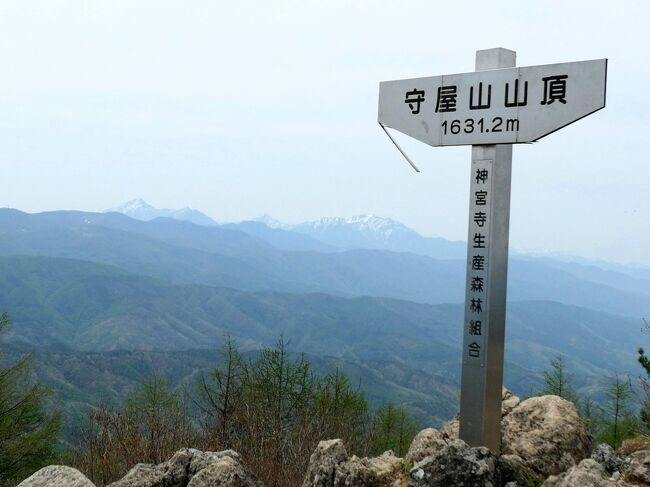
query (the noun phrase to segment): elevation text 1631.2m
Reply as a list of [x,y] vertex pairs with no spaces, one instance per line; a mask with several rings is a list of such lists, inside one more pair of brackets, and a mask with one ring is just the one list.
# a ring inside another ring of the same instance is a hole
[[464,120],[445,120],[441,125],[444,135],[451,134],[458,134],[462,132],[467,133],[472,133],[476,131],[477,133],[504,132],[519,131],[519,120],[515,118],[511,119],[505,119],[501,117],[495,117],[490,120],[468,118]]

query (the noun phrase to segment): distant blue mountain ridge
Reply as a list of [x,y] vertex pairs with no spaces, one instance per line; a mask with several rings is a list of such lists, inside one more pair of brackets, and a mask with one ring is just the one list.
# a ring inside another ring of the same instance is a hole
[[[377,401],[396,398],[428,421],[447,419],[456,409],[465,271],[465,243],[423,237],[399,223],[373,216],[331,219],[291,226],[265,219],[231,224],[218,224],[208,217],[195,219],[195,210],[157,210],[141,201],[123,207],[123,212],[94,213],[77,211],[56,211],[31,214],[12,209],[0,209],[0,310],[10,313],[14,323],[7,338],[13,350],[38,350],[38,374],[66,399],[73,389],[78,400],[91,402],[108,390],[123,391],[133,386],[133,377],[120,364],[128,358],[129,367],[145,372],[150,359],[170,371],[194,350],[219,346],[228,332],[247,350],[273,343],[281,335],[290,340],[295,351],[320,356],[319,360],[344,360],[354,375]],[[520,394],[533,391],[539,373],[557,353],[563,354],[582,394],[598,393],[596,384],[610,369],[635,373],[637,347],[643,345],[642,318],[650,316],[650,280],[608,268],[544,257],[514,255],[509,261],[506,383]],[[112,380],[97,382],[87,369]],[[128,349],[130,356],[110,355]],[[94,391],[92,384],[102,385],[100,392]],[[63,383],[58,378],[80,378]],[[210,366],[204,359],[196,367]],[[114,365],[98,367],[108,361]]]
[[[408,252],[440,259],[466,259],[466,241],[452,241],[439,237],[425,237],[395,220],[373,215],[361,215],[349,218],[326,217],[313,221],[296,224],[287,224],[274,219],[268,214],[255,219],[234,223],[220,224],[222,228],[237,230],[265,241],[282,250],[328,252],[356,249],[388,250],[395,252]],[[646,280],[650,280],[650,267],[629,266],[611,262],[555,253],[541,253],[520,252],[515,249],[510,251],[513,257],[539,262],[568,271],[579,277],[586,277],[602,284],[609,284],[617,280],[627,291],[642,292]],[[154,208],[139,197],[107,211],[118,212],[139,220],[148,221],[158,218],[171,218],[205,226],[219,226],[216,221],[198,210],[187,208],[178,210]],[[620,279],[620,274],[626,274],[625,278]]]
[[[146,222],[133,219],[118,213],[97,213],[62,211],[31,214],[9,209],[0,209],[0,255],[27,255],[71,258],[113,265],[128,271],[177,283],[228,287],[248,291],[273,291],[299,293],[321,292],[343,297],[366,296],[387,297],[432,304],[459,303],[464,300],[464,259],[439,259],[413,253],[371,249],[338,250],[325,252],[309,250],[283,250],[258,237],[223,226],[203,226],[168,218],[159,218]],[[531,300],[547,300],[637,318],[650,316],[650,281],[596,268],[578,275],[586,267],[550,265],[539,260],[511,258],[509,270],[508,295],[510,301]]]
[[200,211],[186,207],[181,209],[159,209],[155,208],[139,197],[116,207],[106,210],[106,212],[116,212],[124,214],[132,218],[144,221],[149,221],[158,218],[170,218],[178,220],[187,221],[198,225],[211,226],[217,225],[217,222]]

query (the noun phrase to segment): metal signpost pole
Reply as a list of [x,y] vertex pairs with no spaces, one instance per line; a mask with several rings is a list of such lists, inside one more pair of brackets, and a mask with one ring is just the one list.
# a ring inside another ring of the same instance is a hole
[[607,59],[522,67],[516,68],[516,52],[501,48],[477,51],[475,72],[380,82],[378,122],[411,165],[416,168],[385,128],[392,128],[434,147],[472,145],[466,300],[464,309],[460,421],[460,437],[471,446],[486,446],[495,452],[499,452],[504,347],[511,178],[512,144],[534,142],[605,107]]
[[[460,412],[460,438],[471,446],[486,446],[495,452],[499,451],[505,324],[512,152],[512,144],[472,145],[467,267]],[[476,51],[476,71],[514,67],[517,53],[502,48]]]

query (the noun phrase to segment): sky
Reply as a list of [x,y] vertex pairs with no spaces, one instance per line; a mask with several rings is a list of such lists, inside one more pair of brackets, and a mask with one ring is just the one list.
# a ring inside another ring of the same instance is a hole
[[393,218],[426,235],[458,240],[467,238],[470,147],[433,148],[399,135],[398,139],[423,173],[414,173],[376,124],[378,81],[473,71],[475,50],[502,46],[516,51],[520,66],[608,58],[607,108],[533,144],[514,146],[510,246],[523,251],[552,252],[650,266],[650,159],[648,155],[650,66],[648,62],[650,2],[640,1],[407,1],[244,1],[0,0],[0,205],[32,212],[65,209],[101,211],[138,196],[159,208],[195,207],[223,223],[268,214],[289,224],[330,216],[373,214]]

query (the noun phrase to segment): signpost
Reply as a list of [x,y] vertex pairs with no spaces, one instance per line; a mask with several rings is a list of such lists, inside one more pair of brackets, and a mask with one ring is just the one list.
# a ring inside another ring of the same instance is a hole
[[433,146],[472,145],[466,291],[463,333],[460,421],[460,437],[471,446],[486,446],[497,453],[500,448],[500,430],[506,302],[512,150],[512,144],[533,142],[605,107],[607,59],[515,68],[516,53],[504,48],[476,51],[476,72],[384,82],[380,83],[378,120],[382,127],[389,127]]

